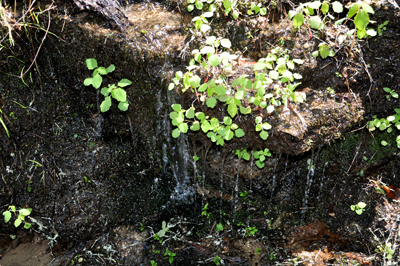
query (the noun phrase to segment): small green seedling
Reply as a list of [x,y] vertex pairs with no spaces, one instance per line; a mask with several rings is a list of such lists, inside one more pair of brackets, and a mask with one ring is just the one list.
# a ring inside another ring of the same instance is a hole
[[12,212],[13,213],[16,215],[18,211],[18,216],[16,220],[14,222],[14,226],[17,227],[24,221],[24,227],[25,229],[29,229],[31,226],[31,224],[27,222],[25,222],[25,217],[30,215],[33,209],[29,208],[17,210],[16,211],[16,207],[14,205],[10,205],[12,206],[9,206],[8,210],[4,212],[3,213],[5,223],[8,223],[10,220],[12,216]]
[[361,202],[357,203],[357,205],[352,205],[350,206],[351,210],[356,212],[359,216],[360,215],[365,211],[366,204],[364,202]]
[[203,208],[203,210],[201,214],[202,215],[206,217],[208,220],[210,216],[211,215],[207,212],[208,206],[208,202]]
[[222,231],[224,229],[222,223],[218,223],[216,226],[216,230],[218,231]]
[[[113,84],[109,84],[108,87],[102,87],[101,92],[105,97],[104,101],[101,103],[100,108],[101,112],[106,112],[110,109],[111,105],[111,97],[115,99],[119,102],[118,108],[123,111],[127,111],[129,104],[127,101],[127,96],[126,91],[122,88],[132,84],[131,80],[125,79],[121,79],[117,85]],[[115,67],[112,63],[108,68],[102,67],[98,67],[97,60],[93,58],[90,58],[86,60],[87,67],[90,71],[94,69],[92,76],[84,80],[84,85],[88,86],[92,85],[95,89],[99,89],[101,85],[103,80],[101,75],[107,75],[115,70]]]
[[386,257],[388,260],[392,259],[392,258],[394,254],[395,250],[391,248],[392,246],[392,244],[391,243],[387,243],[387,244],[383,246],[379,245],[375,251],[375,252],[380,253],[386,253]]
[[378,26],[378,32],[379,36],[382,36],[384,30],[386,30],[386,27],[385,27],[389,22],[390,21],[386,21],[384,22]]
[[164,252],[164,256],[169,256],[169,262],[171,265],[172,261],[173,263],[174,257],[177,255],[171,251],[167,250],[169,249],[167,247],[165,254]]
[[256,251],[259,256],[261,253],[261,249],[259,248],[257,248]]
[[391,89],[387,87],[385,87],[382,89],[390,95],[387,95],[386,97],[390,102],[390,98],[392,98],[390,97],[397,98],[399,97],[397,92],[396,91]]
[[151,265],[152,266],[156,266],[159,264],[153,260],[150,261]]
[[220,265],[221,258],[217,255],[216,256],[214,259],[215,266],[216,265]]
[[250,235],[253,236],[258,232],[258,229],[254,227],[247,227],[246,230],[246,237]]

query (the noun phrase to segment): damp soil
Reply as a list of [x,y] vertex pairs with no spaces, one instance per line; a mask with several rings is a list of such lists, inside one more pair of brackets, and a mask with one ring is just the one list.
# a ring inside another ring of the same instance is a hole
[[[123,11],[132,23],[122,31],[113,27],[109,20],[93,10],[79,10],[72,1],[56,2],[56,8],[43,0],[42,5],[52,10],[41,22],[45,29],[48,25],[54,36],[39,30],[28,36],[16,37],[16,46],[1,55],[0,94],[0,109],[10,137],[0,128],[0,166],[1,170],[0,205],[3,212],[10,205],[34,209],[26,221],[32,224],[31,230],[22,230],[9,223],[0,227],[0,265],[150,265],[152,260],[161,265],[169,265],[166,249],[175,253],[172,265],[214,265],[217,256],[227,265],[272,265],[278,263],[289,265],[316,265],[357,263],[363,265],[382,265],[385,259],[374,250],[388,238],[388,228],[395,228],[398,205],[384,195],[376,193],[369,179],[382,179],[385,183],[399,187],[396,177],[400,162],[395,141],[383,148],[379,143],[394,137],[389,134],[369,133],[363,125],[374,116],[387,118],[399,104],[398,99],[387,100],[387,93],[381,89],[387,87],[399,92],[400,28],[399,11],[389,3],[374,7],[377,25],[390,20],[383,35],[358,42],[357,54],[345,47],[333,58],[313,58],[308,55],[319,45],[317,40],[308,40],[307,28],[294,33],[284,16],[285,4],[266,16],[232,20],[221,15],[213,32],[231,38],[235,49],[243,51],[243,57],[253,62],[268,53],[270,44],[276,44],[284,37],[286,47],[306,61],[301,70],[304,80],[299,90],[311,91],[312,99],[297,108],[307,122],[307,130],[297,126],[302,122],[293,114],[286,118],[277,113],[268,118],[276,129],[267,146],[249,124],[254,118],[241,117],[240,125],[248,130],[247,138],[222,147],[216,146],[202,134],[188,134],[188,138],[172,139],[169,115],[172,100],[185,104],[194,95],[167,93],[168,84],[175,71],[184,69],[189,57],[190,35],[186,30],[192,15],[184,12],[184,7],[174,2],[133,3]],[[85,66],[85,59],[95,57],[101,66],[116,65],[116,71],[105,78],[105,83],[115,83],[124,78],[130,79],[135,86],[127,90],[130,107],[127,112],[120,112],[114,102],[109,112],[103,114],[98,111],[103,97],[94,88],[83,86],[83,80],[92,74]],[[260,170],[253,159],[247,161],[239,160],[231,151],[239,148],[260,149],[268,146],[274,153]],[[358,215],[349,207],[362,201],[368,204],[363,214]],[[39,50],[36,63],[24,79],[17,78],[30,64]],[[163,245],[153,235],[166,227]],[[238,74],[246,73],[249,68],[245,65],[237,69]],[[335,95],[326,94],[325,87],[333,87]],[[336,28],[327,33],[335,37],[341,30]],[[195,153],[200,159],[196,162],[190,160]],[[251,39],[245,34],[249,32],[257,32]]]

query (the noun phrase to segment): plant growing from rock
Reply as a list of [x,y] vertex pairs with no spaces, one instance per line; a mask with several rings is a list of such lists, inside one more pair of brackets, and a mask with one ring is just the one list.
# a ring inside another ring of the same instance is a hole
[[[103,87],[101,90],[101,94],[103,94],[105,98],[101,104],[100,107],[101,112],[106,112],[110,109],[112,102],[111,97],[119,102],[118,107],[120,110],[125,111],[128,109],[129,104],[127,100],[127,96],[126,92],[123,88],[132,84],[130,80],[126,79],[122,79],[116,84],[109,84],[108,87]],[[92,77],[86,78],[83,85],[88,86],[92,85],[95,89],[99,89],[103,81],[102,75],[103,76],[115,71],[115,67],[112,63],[108,68],[102,67],[98,67],[97,60],[93,58],[90,58],[86,60],[87,69],[93,70]]]

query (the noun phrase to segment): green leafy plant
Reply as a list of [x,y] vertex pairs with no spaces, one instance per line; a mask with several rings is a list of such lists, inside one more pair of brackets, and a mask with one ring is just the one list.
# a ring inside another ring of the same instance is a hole
[[392,245],[390,242],[384,245],[379,245],[375,251],[375,252],[379,253],[386,254],[386,259],[391,260],[393,256],[395,251],[396,250],[392,249]]
[[153,260],[150,261],[151,265],[152,266],[156,266],[159,264]]
[[384,22],[378,26],[378,35],[381,36],[382,36],[384,30],[386,30],[386,26],[389,22],[390,21],[386,21]]
[[264,150],[255,151],[254,154],[254,159],[256,159],[256,163],[257,167],[261,169],[263,168],[265,164],[264,162],[266,159],[266,157],[270,157],[271,155],[271,151],[270,153],[269,149],[265,148]]
[[201,215],[205,216],[208,220],[210,216],[210,215],[207,210],[208,210],[208,203],[204,205],[206,206],[203,207],[203,210],[201,214]]
[[217,255],[216,256],[213,261],[214,261],[215,265],[221,265],[220,260],[221,262],[221,258]]
[[[357,36],[360,40],[361,39],[366,36],[374,36],[376,35],[376,31],[367,28],[368,23],[369,25],[370,19],[368,14],[374,14],[374,12],[370,5],[369,5],[365,2],[358,2],[356,3],[352,3],[352,4],[348,6],[349,10],[347,16],[348,20],[354,16],[354,24],[356,28],[357,32]],[[353,31],[351,31],[347,34],[352,34]]]
[[328,56],[333,57],[335,56],[335,54],[333,50],[325,43],[320,43],[319,45],[319,49],[316,51],[312,52],[312,56],[314,57],[318,57],[319,54],[323,59],[324,59],[328,57]]
[[[113,84],[109,84],[108,87],[103,87],[101,90],[101,94],[103,94],[105,98],[101,104],[99,109],[103,112],[107,112],[110,108],[112,103],[111,97],[115,99],[119,102],[118,107],[120,110],[125,111],[128,109],[129,104],[127,100],[127,96],[126,92],[123,88],[132,84],[131,80],[125,79],[121,79],[117,85]],[[99,89],[103,81],[102,76],[109,74],[115,70],[115,67],[112,63],[108,68],[102,67],[98,67],[97,60],[93,58],[90,58],[86,60],[87,69],[93,70],[92,77],[86,78],[83,85],[88,86],[92,85],[95,89]]]
[[259,256],[261,253],[261,248],[256,248],[256,251]]
[[[368,122],[367,127],[369,131],[373,131],[378,128],[379,130],[384,131],[386,130],[389,133],[393,132],[392,124],[398,130],[400,130],[400,109],[396,107],[395,112],[396,114],[389,116],[385,118],[378,119],[376,115],[374,116],[372,121]],[[400,136],[399,134],[396,138],[397,147],[400,148]],[[384,140],[380,142],[383,146],[387,146],[388,142]]]
[[364,202],[360,202],[355,205],[352,205],[350,206],[351,210],[356,212],[359,216],[360,215],[365,211],[366,204]]
[[390,95],[387,95],[386,97],[390,102],[390,98],[392,97],[397,99],[399,97],[398,93],[394,90],[391,89],[387,87],[385,87],[382,89]]
[[167,250],[169,249],[167,247],[165,254],[164,252],[164,256],[168,256],[169,258],[169,262],[171,265],[172,261],[173,263],[174,257],[177,255],[171,251]]
[[258,231],[259,230],[255,227],[247,227],[246,230],[246,237],[250,235],[250,236],[254,236]]
[[224,227],[223,227],[222,223],[218,223],[216,226],[216,231],[223,231]]
[[261,3],[251,3],[251,10],[248,10],[247,13],[249,15],[253,15],[255,12],[255,14],[266,15],[267,13],[267,8],[264,7],[263,8]]
[[24,228],[27,229],[31,228],[31,224],[25,221],[25,217],[29,216],[31,214],[32,210],[31,208],[20,208],[18,211],[14,205],[10,205],[7,211],[3,212],[4,219],[5,223],[8,223],[10,220],[13,214],[17,217],[14,222],[14,226],[17,227],[19,227],[22,222],[24,222]]

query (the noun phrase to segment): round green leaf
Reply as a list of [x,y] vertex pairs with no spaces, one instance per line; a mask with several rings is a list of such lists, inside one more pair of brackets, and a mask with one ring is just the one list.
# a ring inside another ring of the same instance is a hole
[[196,131],[200,130],[200,125],[199,121],[195,121],[190,128],[192,131]]
[[8,223],[11,217],[11,212],[10,211],[7,211],[3,212],[3,214],[5,223]]
[[174,83],[170,83],[168,87],[169,92],[170,91],[174,89],[175,85]]
[[195,113],[194,112],[195,109],[193,107],[189,108],[186,112],[186,114],[185,114],[188,119],[190,119],[194,118]]
[[[225,87],[221,86],[217,86],[214,88],[214,92],[219,95],[224,95],[226,94],[226,90]],[[221,98],[220,100],[222,101]]]
[[31,228],[31,224],[26,222],[24,225],[24,229],[30,229]]
[[174,111],[179,112],[181,109],[181,105],[179,104],[173,104],[172,107]]
[[176,138],[179,137],[180,133],[180,130],[177,128],[173,130],[172,135],[175,139]]
[[319,16],[312,16],[311,18],[310,16],[309,23],[311,28],[316,29],[321,29],[323,25],[323,23]]
[[220,60],[219,56],[218,56],[214,54],[210,56],[208,60],[209,64],[214,67],[218,66],[220,64]]
[[279,77],[279,73],[277,71],[273,70],[269,72],[269,77],[272,79],[277,80]]
[[18,227],[21,223],[22,220],[19,218],[15,220],[14,225],[16,227]]
[[268,137],[268,132],[267,131],[263,131],[260,133],[260,137],[264,140],[266,140]]
[[188,127],[187,123],[180,123],[182,124],[178,124],[178,127],[181,132],[186,133],[187,133],[188,129]]
[[105,67],[99,67],[97,70],[99,74],[104,75],[108,74],[107,73],[107,71]]
[[343,6],[340,2],[336,1],[332,3],[332,7],[334,11],[334,12],[339,13],[341,13],[343,10]]
[[129,104],[126,100],[125,102],[121,102],[118,104],[118,108],[122,111],[127,111],[127,110],[129,106]]
[[206,54],[210,53],[214,54],[215,53],[215,49],[213,47],[209,46],[206,46],[204,47],[200,50],[201,55],[202,54]]
[[231,43],[229,39],[222,39],[221,41],[221,45],[226,48],[230,48],[231,47]]
[[200,77],[197,75],[195,75],[190,78],[190,82],[191,86],[195,88],[199,87],[200,83]]
[[31,208],[26,208],[28,209],[22,209],[19,211],[21,215],[26,216],[30,215],[32,210]]
[[322,5],[321,10],[324,15],[329,11],[329,4],[326,2],[325,1]]
[[235,130],[235,136],[238,138],[240,138],[244,136],[245,134],[245,133],[242,129],[238,128],[240,129]]
[[300,12],[296,14],[293,19],[293,23],[296,28],[300,27],[303,23],[304,21],[304,17],[302,12]]
[[225,116],[223,120],[225,125],[229,126],[230,125],[232,124],[232,120],[229,116]]
[[242,106],[240,106],[240,113],[244,114],[248,114],[251,113],[251,108],[249,107],[245,108]]
[[111,97],[109,96],[108,95],[102,103],[101,102],[100,108],[101,112],[106,112],[110,109],[111,103]]
[[214,108],[217,102],[215,98],[213,97],[211,97],[207,99],[206,104],[209,108]]
[[88,69],[91,70],[97,68],[97,60],[93,58],[88,58],[90,59],[86,59],[86,64]]

